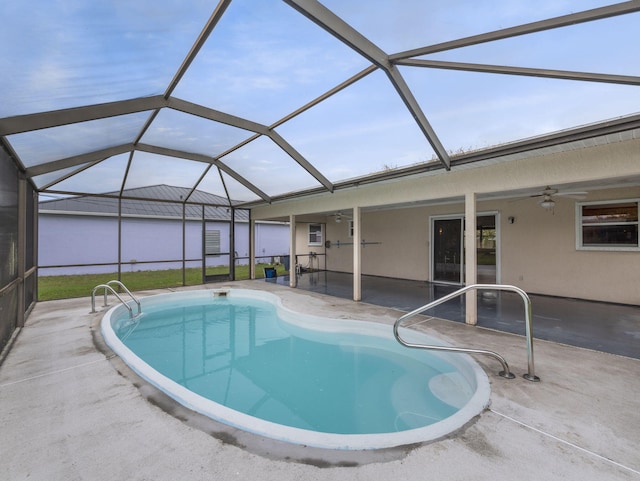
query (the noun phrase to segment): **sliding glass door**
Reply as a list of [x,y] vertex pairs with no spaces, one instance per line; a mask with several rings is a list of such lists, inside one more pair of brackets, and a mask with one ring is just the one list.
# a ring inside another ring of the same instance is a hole
[[432,280],[435,282],[444,282],[449,283],[462,284],[463,280],[463,248],[464,244],[463,239],[463,217],[454,218],[432,219],[432,260]]
[[[464,275],[465,256],[464,251],[464,216],[450,216],[450,217],[431,218],[431,240],[432,250],[431,254],[432,266],[431,278],[433,282],[457,284],[461,285],[465,282]],[[497,264],[498,232],[496,226],[497,214],[478,215],[476,222],[477,278],[479,283],[497,283]]]

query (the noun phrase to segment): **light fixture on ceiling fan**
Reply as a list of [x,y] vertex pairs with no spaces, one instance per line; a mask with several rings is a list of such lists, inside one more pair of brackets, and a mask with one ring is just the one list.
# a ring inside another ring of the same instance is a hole
[[530,196],[531,198],[542,197],[542,199],[538,203],[541,207],[547,210],[554,208],[556,203],[553,197],[558,196],[562,196],[569,197],[577,199],[582,199],[589,192],[581,191],[563,192],[559,192],[558,189],[551,189],[548,185],[544,190],[536,194]]
[[554,207],[555,205],[555,201],[550,197],[552,196],[545,196],[542,201],[539,202],[539,205],[545,209],[550,209]]
[[341,223],[343,218],[351,219],[351,217],[342,213],[342,212],[339,211],[334,214],[333,214],[336,223]]

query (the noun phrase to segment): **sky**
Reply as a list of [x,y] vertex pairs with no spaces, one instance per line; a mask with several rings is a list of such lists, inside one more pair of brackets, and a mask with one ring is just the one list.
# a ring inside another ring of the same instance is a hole
[[[4,25],[0,32],[0,118],[163,94],[213,11],[212,1],[190,1],[188,9],[181,0],[4,0],[0,5]],[[369,66],[369,62],[280,0],[233,0],[172,96],[269,127]],[[480,149],[511,141],[640,112],[640,87],[400,66],[401,73],[446,150],[451,153]],[[333,182],[432,160],[435,154],[384,72],[377,70],[274,129],[288,144]],[[601,0],[451,0],[369,0],[366,8],[357,0],[326,0],[321,3],[388,54],[615,3]],[[640,76],[640,52],[636,47],[640,13],[425,56],[430,59]],[[8,141],[27,167],[134,141],[151,113],[141,113],[8,136]],[[173,110],[163,109],[140,142],[215,157],[253,136],[252,132]],[[220,161],[271,196],[320,185],[316,180],[269,138],[262,137],[222,157]],[[217,169],[205,170],[208,165],[136,151],[124,188],[131,188],[162,183],[189,187],[201,180],[198,188],[223,196],[225,186],[234,199],[251,201],[259,197],[224,173],[224,186]],[[127,154],[107,159],[50,188],[68,191],[106,192],[120,189],[129,158]],[[40,188],[79,169],[72,168],[34,178]]]

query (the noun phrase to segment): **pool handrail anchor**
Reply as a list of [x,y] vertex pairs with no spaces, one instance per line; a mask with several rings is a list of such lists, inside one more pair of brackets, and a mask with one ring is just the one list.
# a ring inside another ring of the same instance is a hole
[[141,315],[141,306],[139,301],[121,282],[116,280],[112,280],[105,284],[101,284],[95,287],[92,292],[91,303],[92,308],[91,313],[95,313],[95,299],[97,290],[103,288],[104,290],[104,302],[103,306],[105,307],[108,305],[107,298],[108,291],[114,294],[123,305],[129,310],[129,314],[130,318],[134,318],[133,310],[131,306],[115,291],[111,284],[116,284],[123,288],[137,305],[138,309],[137,315]]
[[540,378],[535,375],[533,349],[532,313],[531,300],[525,291],[515,286],[510,285],[488,284],[473,284],[464,287],[454,292],[435,300],[404,315],[397,319],[393,327],[394,335],[399,343],[407,347],[452,352],[462,352],[472,354],[479,354],[488,355],[498,360],[502,365],[503,370],[499,372],[500,376],[510,379],[515,378],[514,374],[510,372],[507,362],[501,355],[493,351],[458,347],[430,345],[409,343],[402,338],[399,333],[400,324],[406,320],[463,294],[471,290],[499,290],[517,292],[521,297],[525,305],[525,330],[527,347],[528,367],[528,372],[522,376],[528,380],[534,382],[539,382]]

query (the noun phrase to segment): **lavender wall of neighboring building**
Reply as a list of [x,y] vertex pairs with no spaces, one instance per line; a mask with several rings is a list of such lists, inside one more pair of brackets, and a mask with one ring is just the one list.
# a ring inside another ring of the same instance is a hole
[[[102,217],[90,217],[51,215],[40,215],[38,221],[38,264],[46,266],[52,265],[101,263],[117,263],[118,255],[118,223],[116,218]],[[97,266],[92,269],[82,268],[45,269],[39,270],[39,275],[48,275],[113,272],[117,270],[117,266]]]
[[[38,230],[39,244],[38,263],[40,276],[116,272],[118,259],[118,219],[111,216],[54,214],[40,213]],[[122,218],[122,253],[123,271],[152,270],[182,268],[183,238],[182,221],[173,219],[147,218]],[[256,256],[279,256],[289,252],[289,226],[284,224],[256,223]],[[187,267],[202,267],[202,221],[186,221],[185,258],[194,260],[187,263]],[[236,222],[235,237],[237,256],[249,258],[249,227],[247,222]],[[229,223],[207,221],[206,229],[220,231],[220,252],[225,253],[230,252]],[[229,263],[228,255],[207,256],[207,266],[224,265]],[[46,266],[65,266],[77,264],[110,264],[101,266],[47,268]],[[249,259],[240,259],[236,264],[247,264]],[[172,260],[179,262],[158,262]]]

